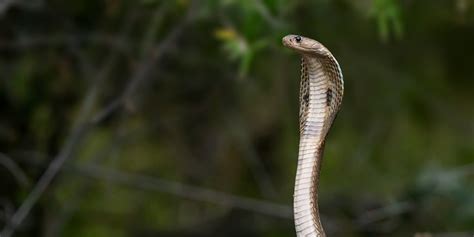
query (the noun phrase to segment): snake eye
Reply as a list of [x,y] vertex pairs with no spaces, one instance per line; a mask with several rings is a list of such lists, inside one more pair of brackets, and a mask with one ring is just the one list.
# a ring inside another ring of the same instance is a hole
[[301,40],[301,36],[295,36],[296,43],[297,41],[299,43]]

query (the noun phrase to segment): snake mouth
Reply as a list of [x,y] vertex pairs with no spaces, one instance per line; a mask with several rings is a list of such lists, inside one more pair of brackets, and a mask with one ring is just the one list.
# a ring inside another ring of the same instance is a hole
[[283,36],[282,41],[283,45],[290,48],[294,48],[296,46],[296,42],[293,41],[295,41],[294,39],[298,36],[296,35],[288,35],[284,37]]

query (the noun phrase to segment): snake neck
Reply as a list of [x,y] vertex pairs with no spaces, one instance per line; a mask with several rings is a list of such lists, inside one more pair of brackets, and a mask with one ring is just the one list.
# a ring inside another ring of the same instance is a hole
[[[294,194],[294,214],[297,236],[325,237],[326,236],[322,226],[319,214],[318,201],[318,189],[325,139],[331,125],[340,106],[340,98],[342,98],[342,88],[338,80],[342,80],[342,76],[339,78],[337,62],[331,58],[324,59],[307,57],[303,57],[302,61],[300,93],[300,140],[297,171]],[[332,68],[336,68],[334,74]]]

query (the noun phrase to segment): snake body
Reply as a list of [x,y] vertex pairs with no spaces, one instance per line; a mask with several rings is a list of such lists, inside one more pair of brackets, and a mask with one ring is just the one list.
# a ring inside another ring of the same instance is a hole
[[283,38],[283,44],[302,55],[301,71],[300,94],[300,111],[299,115],[300,123],[300,139],[297,170],[294,194],[294,219],[297,236],[326,237],[325,233],[321,224],[318,205],[318,187],[324,147],[327,134],[341,106],[343,95],[343,76],[339,64],[329,50],[320,43],[312,39],[296,35],[288,35]]

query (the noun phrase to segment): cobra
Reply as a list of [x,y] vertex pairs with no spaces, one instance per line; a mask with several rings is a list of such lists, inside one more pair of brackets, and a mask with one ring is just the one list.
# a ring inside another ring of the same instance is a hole
[[326,236],[321,223],[318,204],[319,184],[319,180],[326,137],[341,106],[343,96],[344,86],[342,71],[338,63],[332,54],[327,48],[317,41],[309,38],[297,35],[289,35],[284,37],[282,41],[285,46],[295,51],[301,55],[300,107],[299,115],[300,127],[300,137],[297,169],[294,193],[294,204],[293,202],[295,227],[296,231],[298,237],[324,237]]

